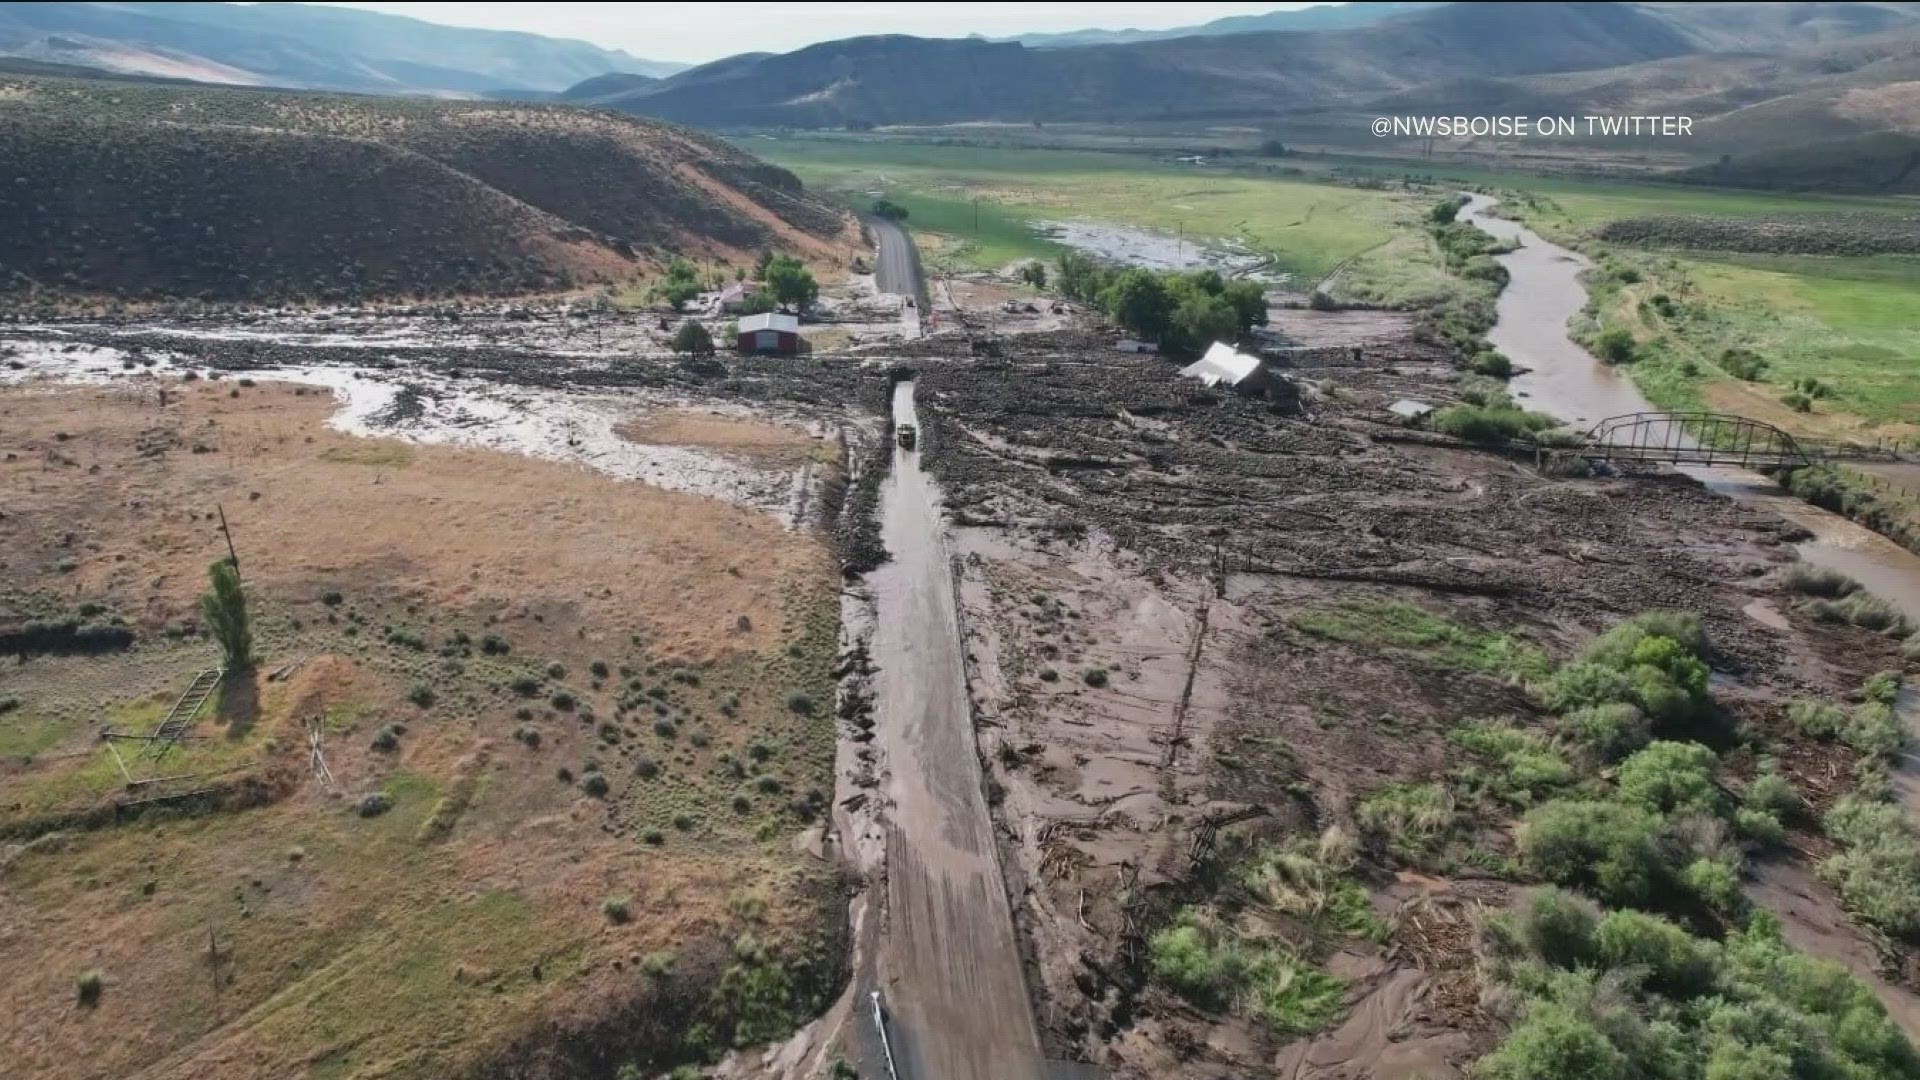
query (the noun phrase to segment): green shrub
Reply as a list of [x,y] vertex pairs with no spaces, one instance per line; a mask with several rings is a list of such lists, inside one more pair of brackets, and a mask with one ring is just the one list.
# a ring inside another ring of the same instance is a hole
[[1574,778],[1573,768],[1559,749],[1537,732],[1494,723],[1471,722],[1461,725],[1448,734],[1451,742],[1494,764],[1495,770],[1491,775],[1469,771],[1463,777],[1470,782],[1477,782],[1496,798],[1517,805],[1527,805],[1539,798],[1571,784]]
[[1109,677],[1107,670],[1100,666],[1090,666],[1083,671],[1083,681],[1090,687],[1097,688],[1105,687],[1108,683]]
[[1583,897],[1559,889],[1543,888],[1532,891],[1507,919],[1505,924],[1528,951],[1555,965],[1568,968],[1589,965],[1595,957],[1594,935],[1604,914],[1598,905]]
[[1843,742],[1865,757],[1890,762],[1897,758],[1906,745],[1908,734],[1907,728],[1891,707],[1878,701],[1869,700],[1855,707],[1840,734]]
[[97,1006],[102,996],[104,985],[103,974],[97,970],[89,970],[81,974],[76,981],[76,998],[79,1005],[90,1008]]
[[1872,676],[1863,683],[1860,692],[1864,701],[1879,703],[1891,707],[1897,702],[1902,683],[1902,674],[1895,671],[1881,671]]
[[1642,807],[1597,800],[1554,800],[1527,813],[1521,829],[1519,848],[1522,861],[1529,871],[1547,882],[1585,889],[1612,903],[1630,904],[1642,901],[1655,893],[1667,880],[1667,871],[1659,855],[1658,844],[1662,823],[1658,815]]
[[1813,599],[1798,606],[1800,611],[1820,621],[1853,625],[1872,632],[1904,636],[1909,630],[1903,616],[1887,602],[1865,591],[1856,591],[1839,600]]
[[1789,563],[1788,567],[1780,572],[1780,584],[1789,592],[1831,600],[1836,600],[1859,590],[1860,582],[1827,567],[1817,567],[1811,563]]
[[1199,1007],[1215,1011],[1224,1010],[1236,996],[1246,976],[1247,960],[1230,939],[1225,940],[1211,927],[1199,920],[1188,910],[1176,924],[1154,934],[1149,940],[1148,967],[1152,978]]
[[1717,756],[1707,747],[1692,742],[1656,741],[1626,759],[1617,771],[1620,799],[1663,813],[1685,810],[1716,811],[1719,803],[1719,793],[1715,781],[1718,764]]
[[1763,845],[1777,845],[1785,839],[1785,828],[1776,814],[1766,810],[1743,806],[1734,811],[1733,824],[1736,834]]
[[1594,350],[1600,359],[1609,364],[1620,365],[1632,363],[1635,359],[1637,348],[1631,333],[1621,328],[1611,328],[1601,332],[1595,339]]
[[1337,1016],[1343,1007],[1344,983],[1268,942],[1244,940],[1229,928],[1188,908],[1179,913],[1174,924],[1154,934],[1148,941],[1148,967],[1151,978],[1202,1009],[1218,1012],[1241,1006],[1282,1034],[1306,1034],[1320,1029]]
[[1546,684],[1543,697],[1547,708],[1557,713],[1622,703],[1632,704],[1637,696],[1634,684],[1626,675],[1612,667],[1590,662],[1577,662],[1561,668]]
[[1452,794],[1440,783],[1395,783],[1379,789],[1362,799],[1355,807],[1355,819],[1361,828],[1376,836],[1391,850],[1405,858],[1416,858],[1433,847],[1452,832],[1456,819],[1456,810]]
[[1635,705],[1622,700],[1577,708],[1560,719],[1559,729],[1566,736],[1604,760],[1615,760],[1647,745],[1651,738],[1651,725],[1645,714]]
[[1801,811],[1802,801],[1799,793],[1791,781],[1777,772],[1767,771],[1758,774],[1742,794],[1741,802],[1744,807],[1765,812],[1779,818],[1789,818]]
[[617,924],[626,924],[632,920],[631,902],[629,898],[623,897],[612,897],[604,900],[601,906],[604,916],[611,922]]
[[364,818],[375,817],[385,813],[391,808],[393,800],[390,796],[383,792],[372,792],[363,796],[356,805],[357,814]]
[[1892,936],[1908,940],[1920,939],[1920,834],[1899,807],[1852,796],[1841,800],[1825,817],[1826,830],[1843,849],[1820,864],[1820,875],[1836,888],[1848,908],[1865,921]]
[[1514,372],[1512,361],[1505,354],[1493,349],[1486,349],[1476,353],[1469,362],[1470,369],[1478,374],[1501,379],[1510,378]]
[[603,798],[607,796],[610,790],[610,784],[604,774],[597,770],[592,770],[584,773],[580,781],[580,788],[587,794],[595,798]]
[[1561,1005],[1545,1003],[1529,1008],[1526,1015],[1494,1053],[1481,1060],[1475,1075],[1489,1080],[1618,1080],[1629,1075],[1627,1059],[1596,1026]]
[[1556,422],[1545,414],[1517,409],[1460,404],[1446,407],[1432,414],[1429,423],[1433,430],[1472,442],[1491,444],[1507,443],[1528,438],[1534,433],[1556,426]]
[[1789,703],[1786,714],[1789,722],[1796,730],[1809,737],[1821,739],[1836,738],[1847,725],[1848,717],[1846,710],[1828,703],[1802,698]]
[[1607,967],[1643,969],[1647,974],[1647,986],[1656,992],[1678,996],[1691,996],[1709,991],[1713,987],[1718,957],[1712,943],[1698,938],[1664,918],[1638,911],[1621,910],[1608,913],[1594,932],[1593,943],[1597,961]]
[[427,683],[414,683],[409,692],[409,699],[412,703],[421,708],[431,708],[436,698],[435,690]]
[[1756,382],[1764,378],[1769,366],[1768,361],[1750,350],[1742,348],[1728,348],[1721,353],[1718,363],[1721,368],[1734,378],[1749,382]]
[[371,742],[371,747],[376,750],[390,752],[396,750],[403,730],[399,725],[389,724],[382,727],[375,735]]
[[792,712],[803,715],[811,715],[815,708],[814,699],[808,694],[801,691],[796,691],[788,695],[786,702],[787,708]]
[[1745,901],[1740,886],[1740,870],[1731,860],[1702,858],[1689,863],[1682,871],[1680,877],[1687,889],[1713,910],[1728,915],[1733,915],[1743,910]]

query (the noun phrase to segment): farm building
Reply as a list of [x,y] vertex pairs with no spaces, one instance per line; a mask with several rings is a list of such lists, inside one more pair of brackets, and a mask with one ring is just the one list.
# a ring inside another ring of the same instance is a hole
[[799,321],[798,316],[782,313],[767,313],[744,317],[739,320],[735,346],[739,352],[771,352],[785,354],[794,354],[800,352]]
[[1181,377],[1197,379],[1205,388],[1225,386],[1244,396],[1264,398],[1278,410],[1293,411],[1299,408],[1299,390],[1292,380],[1274,370],[1259,358],[1242,353],[1223,343],[1215,342],[1200,360],[1180,369],[1178,373]]

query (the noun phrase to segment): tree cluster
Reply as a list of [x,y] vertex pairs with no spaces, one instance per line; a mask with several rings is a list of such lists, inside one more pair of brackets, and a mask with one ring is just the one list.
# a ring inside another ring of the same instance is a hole
[[1123,328],[1159,342],[1165,352],[1194,355],[1217,341],[1231,342],[1268,321],[1265,292],[1256,281],[1227,281],[1212,269],[1186,273],[1156,272],[1140,268],[1116,268],[1071,251],[1058,259],[1057,285],[1067,297],[1098,307]]

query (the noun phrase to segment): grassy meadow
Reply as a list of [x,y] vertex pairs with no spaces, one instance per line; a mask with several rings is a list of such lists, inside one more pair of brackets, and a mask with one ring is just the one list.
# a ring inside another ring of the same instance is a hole
[[1274,258],[1281,269],[1311,283],[1344,261],[1388,243],[1411,221],[1404,196],[1388,191],[1293,177],[1262,176],[1135,155],[1065,150],[1032,150],[833,139],[754,139],[742,141],[747,149],[794,171],[808,184],[860,207],[882,195],[909,209],[909,222],[936,258],[963,269],[997,269],[1022,258],[1053,258],[1063,248],[1036,232],[1036,222],[1087,220],[1139,226],[1198,241],[1233,241]]

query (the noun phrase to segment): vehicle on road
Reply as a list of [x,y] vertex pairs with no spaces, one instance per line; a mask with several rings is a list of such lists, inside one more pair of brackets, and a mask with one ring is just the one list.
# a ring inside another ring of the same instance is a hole
[[897,429],[897,439],[900,446],[905,449],[911,450],[915,448],[917,440],[917,429],[915,425],[910,423],[901,423]]

